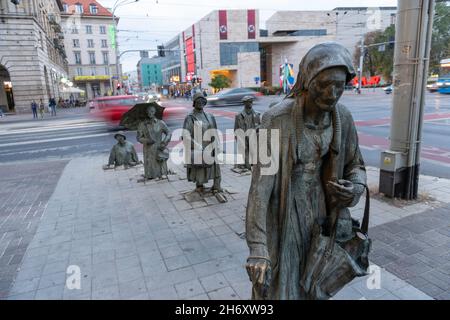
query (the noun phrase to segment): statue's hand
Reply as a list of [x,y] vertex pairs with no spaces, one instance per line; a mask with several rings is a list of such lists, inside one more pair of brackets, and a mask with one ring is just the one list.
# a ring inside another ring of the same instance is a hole
[[338,180],[338,183],[330,181],[328,183],[328,187],[329,191],[339,206],[348,207],[353,201],[357,193],[355,189],[354,185],[351,181],[345,180]]
[[256,290],[258,290],[261,296],[265,297],[267,293],[271,279],[271,269],[270,262],[268,259],[248,257],[250,258],[247,261],[246,268],[249,278],[253,285]]

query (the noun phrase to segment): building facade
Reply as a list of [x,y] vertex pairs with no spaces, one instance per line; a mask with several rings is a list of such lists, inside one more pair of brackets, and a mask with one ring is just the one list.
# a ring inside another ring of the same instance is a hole
[[155,89],[156,86],[163,86],[162,67],[162,63],[165,59],[161,57],[154,57],[152,58],[143,58],[139,61],[137,65],[138,81],[140,85],[141,90],[151,89]]
[[[337,8],[330,11],[278,11],[266,21],[266,29],[260,31],[259,10],[215,10],[165,44],[166,49],[171,48],[180,50],[179,62],[173,62],[173,66],[181,72],[180,82],[189,83],[194,78],[201,78],[202,88],[207,88],[214,75],[223,74],[231,80],[231,87],[258,87],[263,83],[269,86],[280,86],[282,71],[282,67],[287,64],[291,65],[296,74],[301,59],[312,46],[325,41],[336,41],[342,44],[352,53],[356,50],[363,36],[368,32],[385,29],[395,23],[396,7],[369,8],[365,7]],[[169,69],[163,68],[164,84],[171,84]]]
[[92,0],[64,0],[62,17],[65,36],[65,43],[68,59],[69,77],[77,87],[85,91],[87,99],[92,99],[99,96],[111,95],[117,85],[117,80],[115,46],[113,34],[114,30],[114,21],[111,12],[96,1]]
[[0,1],[0,107],[3,111],[20,113],[31,112],[30,106],[32,101],[42,99],[47,104],[50,97],[60,98],[62,84],[61,79],[67,78],[67,63],[62,30],[61,29],[61,17],[62,3],[58,0],[26,0],[16,5],[9,1]]

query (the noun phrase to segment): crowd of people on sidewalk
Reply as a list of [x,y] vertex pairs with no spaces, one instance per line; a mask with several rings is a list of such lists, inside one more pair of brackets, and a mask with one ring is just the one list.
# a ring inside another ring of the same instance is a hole
[[[56,111],[58,107],[59,109],[64,108],[76,107],[81,105],[80,102],[71,95],[70,99],[63,100],[60,96],[58,103],[54,97],[50,97],[48,104],[48,112],[53,118],[57,115]],[[31,108],[33,116],[33,119],[39,119],[37,118],[43,119],[45,114],[45,104],[42,98],[37,102],[33,99],[31,103]]]

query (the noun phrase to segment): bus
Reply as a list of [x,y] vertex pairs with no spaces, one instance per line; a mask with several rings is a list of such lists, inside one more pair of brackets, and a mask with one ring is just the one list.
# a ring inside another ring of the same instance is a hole
[[450,57],[449,59],[445,59],[441,61],[440,70],[440,74],[439,78],[437,82],[438,90],[439,93],[444,94],[450,94]]

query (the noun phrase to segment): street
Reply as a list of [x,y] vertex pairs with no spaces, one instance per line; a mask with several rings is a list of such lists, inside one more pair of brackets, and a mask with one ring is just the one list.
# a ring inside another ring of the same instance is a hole
[[[104,154],[107,162],[107,154],[115,141],[113,137],[114,131],[109,130],[105,124],[93,120],[89,115],[88,110],[83,108],[73,111],[62,110],[54,120],[48,116],[43,120],[34,120],[30,119],[13,121],[6,118],[0,118],[0,163],[40,160],[55,160],[68,159],[80,156]],[[351,111],[358,129],[360,144],[366,164],[375,167],[379,167],[380,151],[389,148],[389,141],[390,115],[392,95],[387,95],[380,89],[375,90],[369,89],[359,96],[352,92],[346,92],[341,99],[341,103],[347,106]],[[426,107],[424,119],[421,170],[422,174],[446,178],[450,178],[450,141],[448,137],[450,133],[450,96],[433,93],[427,93]],[[224,132],[228,129],[234,129],[234,115],[241,110],[242,106],[229,106],[227,107],[208,107],[204,110],[215,114],[219,129]],[[260,98],[254,105],[255,110],[263,113],[271,102],[282,100],[281,96],[269,96]],[[166,106],[182,106],[187,114],[191,109],[191,102],[183,99],[163,101]],[[178,118],[169,120],[168,125],[172,130],[183,127],[183,115]],[[143,149],[136,141],[135,132],[126,132],[128,140],[134,143],[138,152]]]

